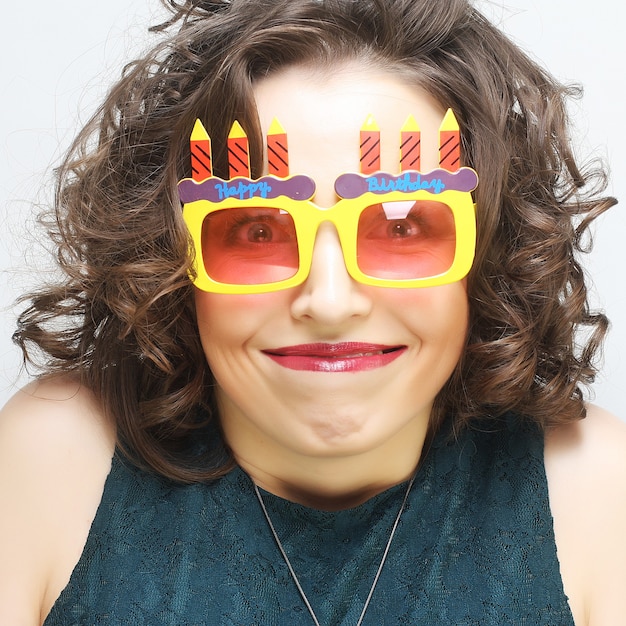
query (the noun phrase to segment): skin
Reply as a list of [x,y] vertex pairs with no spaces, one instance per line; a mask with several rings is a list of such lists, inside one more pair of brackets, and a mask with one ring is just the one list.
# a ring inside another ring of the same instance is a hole
[[[407,382],[423,375],[422,365],[413,364],[397,383],[383,379],[400,398],[387,393],[387,400],[399,409],[406,409],[407,394],[415,393],[416,410],[401,415],[386,413],[382,404],[366,417],[357,398],[349,401],[356,385],[376,403],[378,390],[364,388],[371,381],[356,374],[348,384],[325,375],[340,413],[342,428],[336,428],[330,418],[332,406],[313,397],[317,383],[299,378],[306,391],[299,396],[289,393],[290,405],[271,405],[280,421],[277,428],[240,396],[235,369],[239,367],[259,385],[254,402],[268,401],[274,382],[264,376],[271,370],[253,355],[257,340],[276,339],[272,315],[280,315],[280,346],[301,338],[301,332],[332,340],[351,334],[362,340],[406,341],[414,350],[415,361],[432,364],[428,345],[435,335],[445,363],[428,375],[443,377],[458,354],[456,344],[444,344],[433,326],[454,326],[442,306],[466,302],[463,285],[419,296],[388,291],[385,296],[352,283],[342,270],[334,232],[319,235],[313,276],[296,293],[283,293],[279,300],[263,297],[223,300],[221,312],[230,316],[230,330],[208,359],[222,359],[220,399],[229,441],[237,446],[237,453],[255,479],[283,494],[291,488],[297,501],[309,501],[317,488],[319,504],[336,505],[342,493],[359,500],[410,473],[419,455],[418,444],[411,452],[402,440],[404,436],[419,444],[436,384],[409,393]],[[34,626],[42,623],[70,576],[81,553],[98,506],[115,445],[115,431],[91,392],[69,377],[35,381],[16,394],[0,413],[0,624]],[[562,576],[577,626],[616,626],[626,613],[626,541],[626,423],[591,405],[586,419],[546,432],[545,464]],[[262,444],[282,454],[280,463],[248,447]],[[305,463],[311,477],[299,473],[287,480],[284,472],[295,471],[295,459]],[[447,319],[425,324],[426,314],[402,310],[410,305],[433,316],[442,315]],[[398,454],[398,459],[380,461],[379,450]],[[218,315],[217,303],[208,301],[206,314]],[[458,339],[464,330],[458,319],[452,335]],[[336,471],[345,471],[349,477],[337,485]],[[346,168],[335,154],[326,160]],[[360,482],[350,467],[366,472]],[[263,90],[272,84],[258,87],[257,98],[263,102]],[[373,473],[363,460],[380,464]],[[260,321],[252,321],[244,302]],[[291,425],[285,421],[288,410],[293,412]],[[208,328],[199,328],[205,342]],[[294,141],[294,160],[299,153]],[[328,306],[341,301],[345,306]],[[357,335],[356,328],[368,331]]]
[[3,504],[0,522],[0,623],[15,626],[30,626],[42,623],[56,599],[69,580],[70,575],[80,556],[102,495],[105,480],[109,470],[115,442],[115,430],[104,417],[101,408],[90,392],[69,378],[53,378],[31,383],[12,398],[0,412],[0,497]]
[[[318,231],[310,276],[301,287],[259,295],[228,295],[195,291],[200,339],[215,378],[222,425],[228,442],[239,464],[265,489],[304,504],[332,510],[356,504],[411,475],[420,457],[434,398],[452,372],[461,355],[467,331],[468,301],[464,282],[423,289],[395,289],[365,286],[354,281],[346,271],[336,229],[326,222]],[[437,132],[446,111],[429,95],[397,78],[351,66],[322,80],[306,68],[292,68],[261,81],[254,90],[262,129],[276,116],[288,132],[290,171],[309,174],[316,182],[316,203],[328,207],[337,201],[333,183],[341,173],[359,170],[358,131],[369,113],[381,122],[382,170],[398,172],[399,130],[410,113],[420,120],[425,146],[423,158],[427,171],[437,166]],[[262,350],[318,342],[329,344],[354,341],[408,347],[400,357],[383,367],[360,372],[325,372],[295,371],[274,363]]]

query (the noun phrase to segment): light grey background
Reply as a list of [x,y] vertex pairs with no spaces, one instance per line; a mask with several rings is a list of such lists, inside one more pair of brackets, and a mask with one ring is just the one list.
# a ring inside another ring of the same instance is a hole
[[[27,3],[10,3],[4,7],[0,45],[4,80],[0,114],[0,405],[27,379],[20,372],[20,356],[10,340],[15,318],[14,299],[25,289],[48,276],[47,263],[40,235],[32,231],[38,205],[48,204],[52,194],[52,169],[82,122],[87,119],[121,69],[122,64],[147,46],[146,28],[163,14],[158,0],[108,0],[100,3],[81,0],[36,1]],[[623,81],[626,47],[622,24],[626,23],[626,4],[615,0],[600,0],[592,5],[586,0],[479,0],[480,7],[521,45],[562,80],[582,83],[586,97],[571,110],[576,122],[575,137],[580,157],[608,159],[612,170],[611,192],[623,202],[598,221],[595,230],[595,249],[585,263],[595,283],[593,302],[606,310],[614,324],[606,346],[603,371],[595,387],[594,401],[626,418],[620,391],[626,378],[626,300],[623,273],[626,244],[626,172]]]

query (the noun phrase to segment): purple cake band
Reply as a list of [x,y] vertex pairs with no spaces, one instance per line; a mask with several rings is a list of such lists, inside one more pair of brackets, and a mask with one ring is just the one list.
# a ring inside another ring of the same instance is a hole
[[385,194],[393,191],[410,192],[425,190],[435,194],[448,190],[467,192],[473,191],[477,187],[478,179],[476,172],[472,169],[464,167],[455,172],[439,169],[434,170],[428,173],[409,171],[396,175],[380,172],[370,175],[366,175],[350,173],[341,175],[335,182],[335,191],[341,198],[348,199],[356,198],[368,192],[379,194]]
[[[473,169],[464,167],[455,172],[438,169],[428,173],[409,171],[396,175],[380,172],[370,175],[349,173],[339,176],[335,183],[335,190],[339,197],[347,199],[356,198],[368,192],[380,195],[394,191],[409,192],[426,190],[436,195],[447,190],[466,192],[474,191],[478,183],[478,177]],[[232,198],[243,200],[254,198],[273,199],[283,196],[296,200],[309,200],[315,195],[315,183],[309,176],[297,175],[286,179],[281,179],[271,176],[266,176],[256,180],[237,178],[227,181],[214,177],[198,182],[191,179],[180,180],[178,187],[181,202],[185,204],[199,200],[205,200],[216,203]]]
[[315,190],[315,183],[309,176],[297,175],[286,179],[280,179],[272,176],[268,176],[255,180],[244,178],[237,178],[227,181],[214,177],[210,178],[198,183],[191,179],[183,179],[178,183],[179,197],[184,204],[200,200],[206,200],[216,203],[232,198],[243,200],[253,198],[267,198],[271,199],[283,196],[296,200],[307,200],[313,197]]

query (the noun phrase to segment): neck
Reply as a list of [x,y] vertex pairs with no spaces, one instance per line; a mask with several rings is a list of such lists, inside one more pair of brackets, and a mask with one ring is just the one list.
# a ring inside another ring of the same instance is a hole
[[326,479],[320,476],[290,476],[286,478],[280,475],[273,474],[240,461],[240,465],[257,485],[267,491],[290,501],[320,510],[334,511],[352,508],[357,506],[389,488],[410,479],[414,472],[415,466],[408,471],[403,471],[396,474],[388,473],[384,479],[379,476],[374,480],[365,483],[362,476],[355,480],[339,474],[342,470],[334,464],[328,465],[335,467],[334,479]]
[[228,444],[240,466],[258,486],[275,495],[303,505],[321,510],[333,511],[355,507],[387,489],[410,479],[419,463],[428,429],[428,419],[413,421],[389,440],[378,446],[360,453],[345,455],[325,455],[305,454],[279,446],[256,432],[242,431],[232,427],[227,419],[224,424],[224,431]]

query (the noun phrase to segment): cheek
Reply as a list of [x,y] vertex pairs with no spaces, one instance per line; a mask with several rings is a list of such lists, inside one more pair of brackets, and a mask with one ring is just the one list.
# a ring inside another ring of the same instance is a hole
[[394,308],[403,321],[404,325],[416,336],[424,346],[450,352],[450,357],[458,360],[465,343],[468,331],[469,305],[465,282],[459,282],[454,284],[431,288],[408,290],[394,290],[392,295]]
[[281,311],[289,310],[281,292],[255,295],[237,295],[208,293],[195,289],[195,300],[198,328],[201,341],[207,354],[215,348],[220,349],[227,346],[242,345],[271,320],[277,318]]

